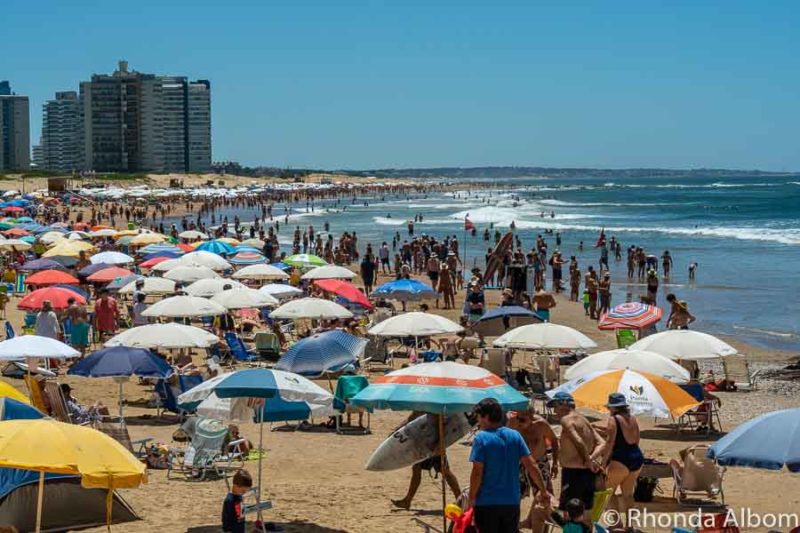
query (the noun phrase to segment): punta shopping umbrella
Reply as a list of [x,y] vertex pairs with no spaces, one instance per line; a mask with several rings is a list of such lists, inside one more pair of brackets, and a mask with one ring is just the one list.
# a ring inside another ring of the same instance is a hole
[[244,251],[239,251],[233,256],[228,259],[231,264],[238,265],[250,265],[262,263],[266,263],[266,258],[258,252]]
[[285,303],[270,313],[270,317],[274,319],[289,319],[293,320],[306,319],[317,319],[324,320],[352,318],[353,314],[347,309],[333,301],[310,297],[293,300]]
[[24,282],[26,285],[39,286],[43,286],[59,284],[78,284],[79,280],[66,272],[59,270],[42,270],[28,277]]
[[378,297],[398,301],[411,302],[437,298],[437,293],[431,287],[422,282],[411,279],[403,279],[385,283],[377,288],[372,293],[373,297]]
[[503,348],[512,348],[533,350],[538,349],[587,349],[597,347],[596,343],[575,329],[566,326],[550,323],[541,323],[522,326],[509,331],[494,341],[492,346]]
[[308,280],[340,279],[345,279],[349,280],[355,278],[356,274],[352,271],[343,267],[335,265],[326,265],[313,268],[301,276],[301,279]]
[[201,266],[178,266],[167,271],[163,276],[165,279],[169,279],[178,282],[192,282],[203,279],[208,279],[219,278],[219,275],[213,270],[207,267]]
[[140,292],[147,294],[162,295],[175,293],[175,282],[169,279],[154,277],[136,277],[138,278],[130,281],[119,289],[120,294],[132,294],[136,288],[136,283],[137,279],[144,279],[144,284]]
[[142,312],[142,316],[158,318],[160,317],[175,318],[179,318],[200,317],[222,315],[227,313],[226,308],[216,303],[204,298],[180,295],[167,298],[159,301],[150,306]]
[[218,240],[204,241],[194,249],[196,250],[210,252],[219,255],[230,255],[235,253],[235,249],[232,245],[217,239]]
[[289,298],[302,295],[304,291],[287,284],[272,283],[261,286],[258,290],[279,299]]
[[225,290],[246,288],[244,285],[237,281],[230,279],[217,277],[215,278],[201,279],[196,281],[185,287],[184,292],[191,296],[209,298]]
[[785,466],[791,472],[796,473],[800,472],[800,408],[793,408],[766,413],[740,425],[712,445],[708,452],[708,456],[724,466],[740,466],[774,470],[780,470]]
[[293,267],[304,268],[311,268],[319,266],[326,266],[328,263],[318,256],[311,254],[295,254],[284,259],[283,262]]
[[105,347],[123,346],[152,349],[208,348],[219,342],[219,337],[201,328],[175,323],[166,323],[164,324],[150,324],[136,327],[123,331],[105,342]]
[[0,397],[0,421],[13,420],[34,420],[44,418],[46,415],[28,403],[27,399],[24,401],[10,397]]
[[312,335],[293,344],[289,350],[281,356],[275,367],[276,369],[311,377],[317,377],[329,372],[335,372],[340,371],[355,363],[362,354],[367,343],[366,339],[354,336],[340,330],[334,330]]
[[677,360],[693,360],[725,357],[739,354],[736,349],[723,341],[709,334],[691,330],[670,330],[647,336],[630,346],[635,349],[652,351]]
[[511,329],[524,325],[541,322],[544,321],[535,312],[520,306],[502,306],[486,311],[472,326],[474,331],[484,336],[499,336]]
[[76,363],[68,370],[67,374],[93,378],[112,377],[119,383],[119,409],[120,425],[124,425],[123,404],[123,383],[133,376],[156,378],[167,378],[174,372],[171,366],[163,359],[156,356],[146,349],[122,346],[104,348],[93,353]]
[[254,265],[246,266],[233,273],[232,278],[236,279],[257,280],[285,280],[290,277],[287,273],[273,265],[263,264],[256,264]]
[[599,329],[603,330],[624,329],[642,329],[652,325],[660,321],[663,314],[663,310],[657,306],[649,305],[638,302],[627,302],[615,306],[601,315],[598,324]]
[[574,380],[599,371],[626,369],[646,372],[669,380],[675,383],[686,384],[690,379],[690,374],[687,370],[670,359],[657,353],[627,348],[594,353],[579,361],[567,369],[564,376],[568,380]]
[[[59,422],[49,418],[34,420],[9,420],[0,424],[0,466],[40,472],[36,516],[36,532],[41,532],[45,473],[54,473],[80,476],[82,487],[104,489],[108,491],[107,503],[112,498],[113,490],[119,488],[134,488],[147,481],[146,467],[123,446],[107,435],[89,427]],[[107,525],[111,524],[111,506],[107,504]],[[34,445],[47,442],[46,446]]]
[[699,402],[674,383],[664,378],[646,372],[624,369],[592,372],[582,377],[565,383],[545,393],[552,398],[557,392],[566,392],[572,394],[577,405],[590,408],[601,412],[605,411],[609,393],[624,393],[632,414],[652,416],[660,418],[679,417],[687,411],[697,406]]
[[314,281],[314,284],[325,291],[335,294],[351,302],[356,303],[368,309],[372,309],[373,305],[362,291],[349,282],[336,279],[322,279]]
[[69,306],[68,300],[72,298],[79,304],[87,304],[86,298],[75,292],[65,288],[59,287],[45,287],[47,288],[38,289],[26,295],[18,304],[18,308],[27,310],[36,311],[41,310],[44,301],[50,301],[54,310],[59,311],[66,310]]
[[[296,374],[274,370],[259,368],[241,370],[213,378],[181,394],[178,399],[181,405],[192,404],[197,406],[198,413],[208,416],[208,406],[202,405],[206,400],[213,406],[221,405],[211,395],[223,401],[224,409],[217,409],[216,414],[223,415],[227,412],[226,418],[241,417],[243,412],[248,413],[246,407],[254,408],[259,422],[259,449],[263,451],[263,427],[264,415],[268,408],[270,400],[277,397],[285,402],[304,403],[308,410],[309,416],[324,416],[332,414],[333,395],[312,382]],[[259,454],[258,480],[256,496],[257,504],[261,501],[262,473],[262,464],[263,454]],[[258,504],[258,519],[263,523],[260,507]]]
[[63,265],[57,262],[50,259],[43,258],[41,259],[37,259],[24,263],[20,268],[20,270],[27,271],[56,270],[64,269]]
[[119,267],[108,267],[110,268],[105,268],[87,277],[87,281],[95,283],[107,283],[115,280],[118,278],[123,278],[134,275],[130,270]]
[[[444,419],[445,415],[453,415],[471,411],[477,403],[486,398],[495,398],[505,410],[522,410],[528,407],[528,399],[499,377],[487,370],[476,366],[450,362],[436,362],[419,364],[391,372],[376,379],[350,400],[352,405],[369,408],[418,411],[439,415],[439,451],[443,465],[446,460],[445,452]],[[442,476],[442,510],[446,505],[445,480]],[[446,520],[443,516],[444,524],[446,531]]]
[[110,265],[129,264],[134,262],[134,258],[121,252],[115,251],[107,251],[105,252],[101,252],[94,255],[90,258],[90,263],[95,264],[104,263]]
[[221,305],[229,310],[259,308],[278,305],[278,300],[264,293],[254,289],[244,287],[239,288],[224,290],[211,297],[211,301]]

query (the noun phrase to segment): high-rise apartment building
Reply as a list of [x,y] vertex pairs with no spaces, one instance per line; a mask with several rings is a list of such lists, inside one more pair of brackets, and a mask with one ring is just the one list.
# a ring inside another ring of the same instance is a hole
[[81,83],[81,99],[83,103],[85,165],[87,169],[103,171],[206,172],[211,166],[210,117],[210,86],[207,81],[191,82],[180,76],[159,76],[128,71],[127,62],[121,61],[118,70],[111,75],[94,75],[90,81]]
[[30,164],[29,100],[27,96],[21,96],[13,94],[8,81],[1,81],[0,86],[0,171],[16,171],[27,170]]
[[83,108],[76,91],[65,91],[55,93],[55,99],[45,102],[43,112],[43,121],[40,145],[41,155],[41,164],[37,160],[37,165],[47,170],[62,172],[80,171],[84,168],[83,152],[84,148],[83,119]]

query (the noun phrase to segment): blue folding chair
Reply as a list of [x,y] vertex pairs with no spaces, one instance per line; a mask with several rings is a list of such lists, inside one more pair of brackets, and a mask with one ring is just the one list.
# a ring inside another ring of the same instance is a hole
[[[182,418],[195,411],[185,409],[180,406],[174,391],[170,386],[167,379],[160,379],[156,382],[155,389],[159,399],[159,417],[164,411],[168,411],[177,414]],[[184,392],[203,382],[202,376],[196,375],[179,375],[178,380],[180,392]]]
[[227,332],[223,335],[232,357],[236,360],[242,362],[252,362],[258,359],[257,354],[253,351],[248,350],[240,337],[233,332]]
[[5,324],[6,339],[10,339],[15,337],[15,333],[12,325],[10,321],[6,321]]

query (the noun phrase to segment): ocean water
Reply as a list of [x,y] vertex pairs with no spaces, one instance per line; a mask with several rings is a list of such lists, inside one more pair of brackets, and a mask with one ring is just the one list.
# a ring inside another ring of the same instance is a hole
[[[512,221],[526,251],[545,229],[561,232],[561,251],[567,257],[577,255],[582,270],[599,261],[599,251],[593,248],[601,228],[621,241],[623,249],[634,244],[659,257],[668,249],[675,260],[671,279],[659,288],[659,305],[668,291],[687,301],[697,319],[695,329],[737,337],[746,342],[770,348],[800,352],[800,177],[688,177],[684,178],[556,179],[537,178],[495,180],[492,190],[476,190],[465,180],[461,189],[452,193],[398,197],[369,196],[316,206],[312,214],[304,205],[284,206],[292,214],[288,229],[281,225],[281,242],[290,244],[293,227],[313,224],[319,231],[327,220],[336,236],[345,231],[357,232],[361,250],[370,242],[376,247],[399,231],[403,239],[408,238],[406,221],[421,213],[424,222],[416,224],[416,234],[456,235],[464,246],[463,220],[466,215],[478,228],[477,237],[467,236],[467,263],[481,265],[489,245],[483,240],[482,231],[487,226],[507,231]],[[627,282],[625,259],[615,264],[612,257],[613,304],[636,298],[647,289],[641,284]],[[692,261],[699,264],[695,283],[688,282],[688,266]],[[555,235],[545,235],[550,250],[556,248]],[[238,211],[243,221],[252,220],[254,212]],[[578,252],[579,242],[584,241],[584,252]],[[274,211],[283,213],[284,205]]]

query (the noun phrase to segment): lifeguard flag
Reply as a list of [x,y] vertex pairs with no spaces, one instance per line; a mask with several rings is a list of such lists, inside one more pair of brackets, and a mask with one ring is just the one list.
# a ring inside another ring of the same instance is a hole
[[595,247],[600,247],[604,245],[605,245],[606,239],[604,231],[604,228],[602,228],[598,239],[596,243]]
[[470,231],[474,229],[475,229],[475,225],[466,217],[465,216],[464,227],[465,231]]

